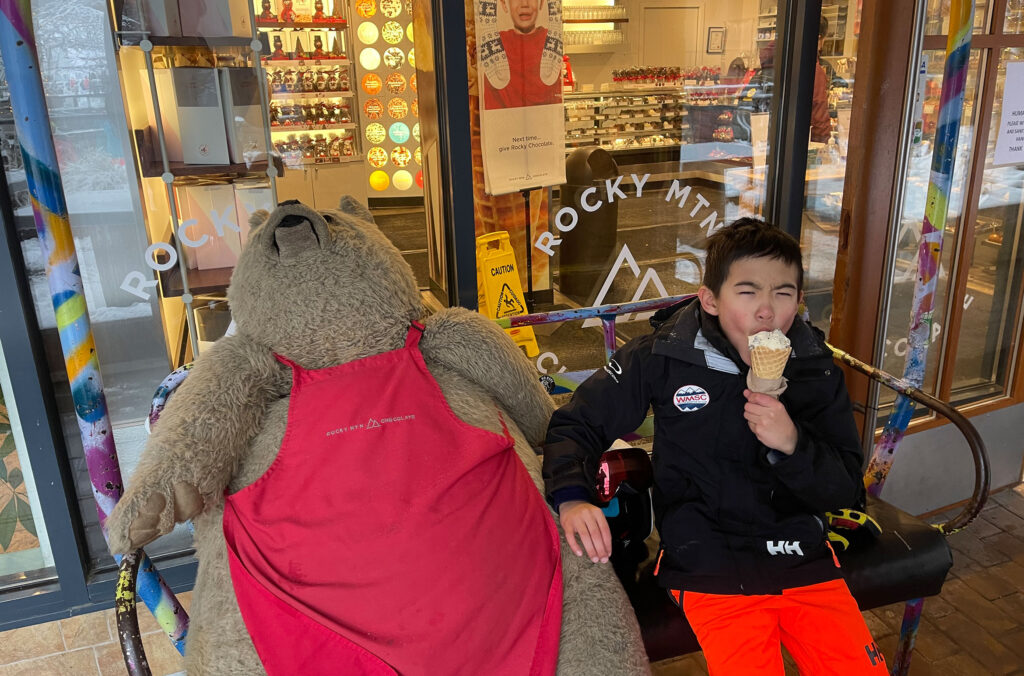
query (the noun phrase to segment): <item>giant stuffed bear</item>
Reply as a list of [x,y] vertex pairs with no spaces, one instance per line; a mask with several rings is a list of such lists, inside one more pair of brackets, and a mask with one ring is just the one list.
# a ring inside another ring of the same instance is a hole
[[542,442],[553,406],[527,361],[501,329],[477,313],[454,307],[425,318],[412,272],[359,203],[345,197],[339,210],[319,213],[295,202],[255,215],[250,238],[233,275],[228,297],[239,332],[206,350],[161,415],[125,494],[107,521],[112,552],[127,553],[170,531],[176,521],[193,520],[198,564],[185,664],[193,674],[313,673],[532,674],[557,673],[623,675],[650,673],[636,620],[611,567],[573,556],[540,494],[540,462],[534,450]]

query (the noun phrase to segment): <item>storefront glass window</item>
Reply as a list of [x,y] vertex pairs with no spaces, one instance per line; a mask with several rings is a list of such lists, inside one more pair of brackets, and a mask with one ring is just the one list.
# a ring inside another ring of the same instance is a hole
[[837,6],[823,6],[819,35],[819,47],[812,104],[811,129],[805,183],[805,200],[801,240],[805,269],[804,293],[808,316],[817,327],[828,333],[832,309],[832,288],[838,244],[838,233],[846,170],[846,160],[849,143],[851,110],[855,80],[860,21],[860,6],[852,4],[846,11]]
[[[894,374],[903,374],[907,350],[907,337],[917,273],[918,249],[925,210],[944,66],[944,51],[923,51],[923,74],[917,83],[921,106],[905,179],[906,188],[897,238],[897,248],[889,312],[886,322],[885,345],[882,368]],[[965,89],[965,102],[958,142],[933,315],[932,343],[922,390],[935,394],[940,351],[946,322],[949,275],[959,233],[963,226],[962,217],[975,132],[975,110],[979,78],[984,66],[980,50],[972,50]],[[883,387],[880,402],[883,409],[895,400],[895,393]],[[924,415],[928,412],[919,407],[916,414]]]
[[[946,35],[948,31],[950,12],[950,0],[928,0],[925,21],[926,35]],[[976,0],[973,27],[973,33],[984,33],[988,24],[987,20],[993,0]],[[1010,0],[1011,4],[1016,0]]]
[[14,393],[12,389],[2,345],[0,345],[0,590],[8,589],[54,577],[53,558],[33,478],[31,460],[27,454]]
[[[743,215],[761,215],[765,197],[764,169],[771,161],[772,149],[768,147],[776,48],[781,41],[777,0],[741,0],[690,7],[651,5],[617,1],[565,0],[560,18],[565,57],[561,85],[538,105],[522,108],[524,115],[537,115],[537,125],[548,124],[545,115],[553,114],[559,148],[563,146],[567,180],[554,188],[529,191],[529,214],[521,180],[505,189],[484,183],[484,174],[508,157],[494,139],[500,137],[507,102],[499,102],[500,68],[477,52],[483,40],[507,52],[515,49],[513,20],[498,9],[499,42],[493,43],[478,17],[468,57],[478,69],[470,75],[471,112],[483,130],[474,129],[474,180],[480,311],[492,317],[636,300],[696,292],[703,273],[705,240],[715,229]],[[601,329],[580,332],[578,324],[537,330],[521,343],[541,371],[592,367],[601,361]],[[650,331],[644,316],[619,322],[621,339]],[[834,0],[824,3],[847,17],[857,2]],[[537,25],[546,30],[550,24],[541,2]],[[481,3],[466,1],[467,15],[471,18]],[[501,272],[510,260],[516,272]],[[850,42],[837,53],[853,53]]]
[[1024,172],[1019,164],[998,164],[996,147],[1007,142],[1000,138],[1002,103],[1007,77],[1007,63],[1018,64],[1024,56],[1024,50],[1007,48],[1001,51],[989,137],[985,154],[985,166],[980,193],[973,242],[967,244],[970,263],[961,329],[956,345],[956,358],[953,381],[953,400],[962,403],[1003,391],[1008,381],[1014,344],[1019,335],[1018,318],[1020,303],[1022,255],[1024,244],[1020,230],[1023,206],[1021,192],[1024,187]]
[[1006,10],[1003,28],[1003,33],[1015,34],[1024,32],[1024,0],[1008,0]]
[[[133,170],[134,156],[128,136],[105,2],[89,0],[70,6],[57,0],[39,0],[32,5],[41,70],[57,155],[107,400],[107,404],[124,476],[128,477],[147,436],[143,424],[154,390],[170,369],[156,294],[145,300],[124,290],[121,285],[133,270],[152,274],[143,257],[148,245]],[[4,161],[15,206],[15,223],[61,414],[61,422],[73,472],[90,556],[105,567],[114,565],[99,529],[97,514],[74,411],[42,253],[34,223],[15,129],[9,121],[4,127]],[[188,540],[168,538],[158,543],[153,555],[188,548]]]

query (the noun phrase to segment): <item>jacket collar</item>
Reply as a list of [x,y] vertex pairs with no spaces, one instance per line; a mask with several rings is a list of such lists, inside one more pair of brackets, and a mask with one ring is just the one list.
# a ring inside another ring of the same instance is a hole
[[[704,312],[697,298],[691,298],[657,312],[650,320],[655,329],[655,339],[652,349],[654,353],[678,359],[714,370],[734,374],[745,374],[749,367],[743,363],[738,353],[722,332],[717,318]],[[816,328],[797,317],[787,335],[791,342],[792,351],[791,360],[815,359],[825,357],[831,361],[831,353],[825,344],[823,334]]]

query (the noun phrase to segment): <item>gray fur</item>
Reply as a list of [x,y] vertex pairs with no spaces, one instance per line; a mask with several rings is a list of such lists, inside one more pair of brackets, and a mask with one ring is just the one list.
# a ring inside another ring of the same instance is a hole
[[[222,526],[224,488],[236,492],[258,479],[275,459],[286,430],[291,374],[272,354],[280,354],[308,369],[331,366],[402,347],[409,322],[423,315],[412,272],[399,253],[373,224],[368,209],[346,197],[339,211],[319,213],[297,204],[254,215],[254,228],[233,276],[229,296],[239,335],[221,340],[201,356],[189,377],[167,404],[125,495],[107,521],[112,552],[125,553],[169,531],[176,520],[193,518],[198,568],[185,661],[189,673],[245,675],[264,673],[233,596]],[[503,419],[515,441],[515,449],[539,489],[542,485],[540,460],[533,448],[541,444],[553,406],[529,363],[503,331],[478,314],[454,307],[427,318],[421,351],[453,413],[471,425],[500,433]],[[596,565],[573,555],[562,537],[564,600],[559,674],[619,676],[650,673],[637,625],[625,595],[609,565]],[[302,224],[286,229],[277,228],[286,216],[296,216]]]

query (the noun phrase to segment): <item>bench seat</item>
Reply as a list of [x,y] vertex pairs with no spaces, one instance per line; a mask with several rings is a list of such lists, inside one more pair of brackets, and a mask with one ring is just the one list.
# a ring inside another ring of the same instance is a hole
[[[944,536],[938,530],[913,516],[881,500],[868,496],[867,511],[881,526],[882,534],[875,542],[859,547],[855,546],[839,555],[846,580],[860,608],[864,610],[939,594],[952,563],[952,554]],[[649,659],[654,662],[701,650],[696,638],[681,612],[674,604],[664,589],[658,586],[652,575],[653,565],[647,565],[635,584],[626,585],[640,625]]]

